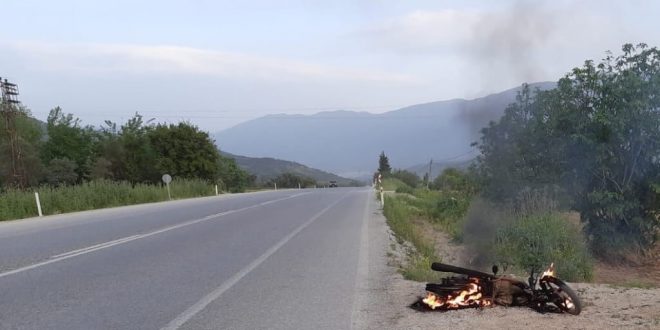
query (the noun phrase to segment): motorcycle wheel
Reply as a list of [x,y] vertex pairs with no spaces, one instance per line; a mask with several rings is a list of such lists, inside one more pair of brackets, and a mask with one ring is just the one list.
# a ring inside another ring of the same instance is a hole
[[566,283],[559,279],[552,277],[547,277],[541,280],[544,281],[552,292],[552,301],[561,311],[574,315],[579,315],[581,312],[581,301],[575,292]]

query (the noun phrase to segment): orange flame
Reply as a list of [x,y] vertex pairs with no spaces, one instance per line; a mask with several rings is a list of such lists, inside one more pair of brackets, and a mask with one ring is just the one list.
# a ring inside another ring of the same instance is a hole
[[554,277],[555,275],[554,267],[554,263],[551,263],[550,267],[542,274],[541,278],[548,276],[550,277]]
[[434,309],[443,305],[444,304],[438,296],[433,293],[428,292],[430,293],[427,293],[427,297],[422,300],[422,301],[426,304],[432,309]]
[[426,298],[421,300],[432,309],[442,307],[446,309],[454,309],[464,307],[484,307],[489,306],[493,303],[487,299],[483,299],[483,288],[478,283],[478,279],[472,278],[470,283],[456,296],[449,295],[446,297],[441,297],[434,293],[428,292]]

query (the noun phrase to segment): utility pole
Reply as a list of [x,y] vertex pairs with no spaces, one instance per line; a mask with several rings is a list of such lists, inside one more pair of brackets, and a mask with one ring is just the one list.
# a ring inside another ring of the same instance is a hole
[[432,157],[429,164],[429,169],[427,179],[427,189],[429,189],[430,185],[432,169],[432,164],[433,162]]
[[0,108],[0,112],[5,122],[5,128],[8,139],[11,159],[11,176],[8,181],[12,186],[19,188],[23,188],[27,185],[24,170],[22,158],[23,158],[16,127],[16,117],[19,113],[17,106],[20,102],[18,99],[19,94],[17,85],[9,82],[8,80],[0,78],[1,101]]

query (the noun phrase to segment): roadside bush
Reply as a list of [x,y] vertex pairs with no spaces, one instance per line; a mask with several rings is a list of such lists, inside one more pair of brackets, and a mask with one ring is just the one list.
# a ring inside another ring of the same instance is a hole
[[432,191],[424,189],[415,189],[414,194],[415,198],[408,202],[417,209],[421,215],[427,218],[433,223],[439,226],[442,230],[450,235],[455,241],[462,241],[462,223],[470,204],[472,198],[467,194],[457,191]]
[[401,193],[412,194],[414,193],[414,189],[408,186],[399,186],[401,187],[397,187],[395,191],[397,193]]
[[396,191],[398,188],[403,187],[412,188],[402,181],[396,178],[388,177],[382,179],[382,185],[384,190],[387,191]]
[[498,262],[511,265],[523,273],[527,273],[530,269],[534,269],[538,272],[546,269],[553,261],[559,277],[569,281],[583,281],[592,279],[592,261],[585,240],[577,226],[564,219],[560,213],[553,212],[528,215],[520,215],[497,229],[494,249]]
[[388,174],[388,176],[389,177],[395,178],[400,180],[407,185],[413,188],[417,187],[418,183],[419,183],[420,179],[415,173],[405,170],[397,170]]
[[431,184],[431,188],[436,190],[451,191],[459,191],[467,193],[471,195],[475,194],[478,190],[478,185],[474,174],[454,168],[446,168],[439,176],[435,178]]

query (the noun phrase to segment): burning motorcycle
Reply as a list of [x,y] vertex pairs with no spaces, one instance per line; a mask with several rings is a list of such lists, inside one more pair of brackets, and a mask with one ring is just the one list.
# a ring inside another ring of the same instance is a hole
[[444,310],[479,307],[486,307],[495,304],[507,306],[528,306],[542,313],[552,312],[578,315],[581,311],[581,303],[579,297],[564,281],[555,277],[553,265],[547,270],[542,273],[531,270],[527,283],[512,276],[497,275],[498,267],[493,265],[493,274],[473,270],[440,263],[433,263],[431,268],[436,271],[460,274],[464,276],[455,276],[444,278],[441,283],[430,283],[426,285],[427,296],[411,306],[419,310]]

